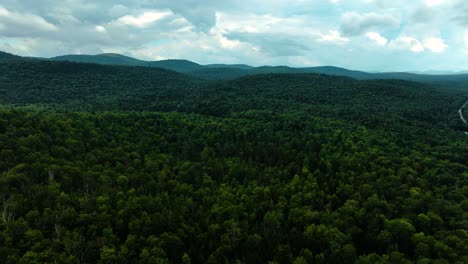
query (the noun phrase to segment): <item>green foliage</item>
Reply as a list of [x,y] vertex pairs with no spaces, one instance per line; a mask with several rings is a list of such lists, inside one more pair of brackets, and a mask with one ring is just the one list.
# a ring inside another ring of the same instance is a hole
[[[305,261],[342,263],[357,258],[358,262],[412,258],[461,260],[468,239],[463,225],[462,208],[465,164],[459,163],[459,155],[467,152],[466,145],[457,154],[456,140],[447,153],[434,152],[439,147],[425,148],[412,141],[403,143],[415,145],[405,146],[388,138],[381,142],[389,133],[322,118],[311,118],[299,113],[256,117],[220,118],[172,113],[109,113],[103,114],[35,112],[13,110],[0,112],[2,151],[12,157],[0,160],[0,186],[2,190],[1,205],[5,213],[0,226],[3,243],[0,249],[2,261],[48,262],[58,257],[73,262],[98,262],[102,263],[129,262],[152,263],[157,262],[184,263],[220,262],[235,260],[251,263],[274,261],[301,263]],[[407,152],[407,148],[419,146],[419,153]],[[446,176],[432,176],[435,169]]]
[[19,56],[8,53],[1,51],[0,52],[0,63],[4,62],[8,62],[17,61],[25,60],[25,59]]
[[247,77],[227,82],[204,82],[161,69],[105,66],[59,62],[20,62],[0,64],[1,91],[0,133],[0,263],[446,263],[463,263],[466,259],[468,236],[466,231],[468,138],[463,133],[455,112],[464,100],[459,91],[400,81],[364,81],[320,75],[264,75]]

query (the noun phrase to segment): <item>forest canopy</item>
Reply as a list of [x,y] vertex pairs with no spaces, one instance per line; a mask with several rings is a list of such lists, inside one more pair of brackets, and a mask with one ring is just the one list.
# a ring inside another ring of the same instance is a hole
[[467,90],[447,83],[427,84],[397,80],[362,80],[319,74],[260,74],[229,80],[209,81],[158,68],[117,66],[45,61],[0,62],[0,263],[354,263],[466,263],[468,250],[467,215],[468,146],[467,127],[458,119],[457,110],[467,99]]

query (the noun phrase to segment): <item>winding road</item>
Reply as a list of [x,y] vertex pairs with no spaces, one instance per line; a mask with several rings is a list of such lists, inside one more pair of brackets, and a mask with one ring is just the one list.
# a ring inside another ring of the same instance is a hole
[[466,124],[468,125],[468,123],[466,119],[464,118],[463,113],[463,109],[468,105],[468,101],[466,101],[461,107],[458,111],[459,115],[460,115],[460,119]]

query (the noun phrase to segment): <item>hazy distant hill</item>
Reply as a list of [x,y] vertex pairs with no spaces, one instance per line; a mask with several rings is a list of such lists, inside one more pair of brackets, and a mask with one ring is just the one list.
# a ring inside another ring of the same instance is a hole
[[[349,77],[360,80],[383,79],[397,79],[429,83],[442,84],[447,84],[460,87],[464,87],[468,82],[468,73],[436,75],[434,74],[422,74],[402,72],[372,73],[352,70],[331,66],[309,67],[297,68],[285,66],[265,66],[255,67],[243,64],[215,64],[201,65],[192,61],[175,59],[155,61],[145,61],[118,54],[106,53],[107,54],[89,55],[67,55],[50,58],[50,60],[101,64],[106,65],[140,66],[147,67],[156,67],[187,74],[191,76],[208,80],[231,80],[245,76],[261,74],[276,74],[280,73],[285,74],[314,73]],[[8,53],[0,52],[0,61],[14,61],[27,59],[32,60],[29,58],[25,58]]]
[[214,80],[227,80],[250,75],[274,73],[318,73],[332,75],[344,76],[359,79],[391,78],[398,77],[406,77],[394,74],[387,76],[383,76],[359,71],[355,71],[337,67],[329,66],[301,68],[296,68],[285,66],[265,66],[255,67],[243,64],[217,64],[201,65],[192,61],[171,59],[172,60],[150,61],[139,60],[130,57],[117,54],[101,54],[97,55],[68,55],[55,57],[50,60],[80,62],[110,65],[142,66],[162,68],[188,74],[195,77]]
[[312,73],[325,74],[330,75],[343,76],[358,79],[376,79],[374,75],[369,73],[357,71],[347,70],[347,69],[329,66],[302,68],[295,68],[284,66],[272,66],[250,67],[235,68],[233,64],[232,67],[205,67],[188,73],[193,76],[206,79],[221,80],[229,80],[238,78],[244,76],[263,74],[289,74]]
[[255,67],[243,64],[217,64],[201,65],[192,61],[175,59],[155,61],[145,61],[118,54],[106,53],[108,54],[88,55],[67,55],[50,58],[52,60],[102,64],[107,65],[141,66],[152,67],[157,67],[191,75],[195,77],[212,80],[228,80],[250,75],[276,73],[292,74],[303,73],[316,73],[349,77],[357,79],[400,79],[416,81],[430,81],[432,82],[440,80],[445,81],[449,79],[457,80],[464,79],[462,76],[452,75],[447,76],[431,75],[424,75],[409,73],[370,73],[352,70],[331,66],[311,67],[297,68],[285,66],[265,66]]
[[332,66],[323,66],[319,67],[315,67],[305,68],[306,71],[310,71],[319,73],[324,74],[332,75],[345,76],[357,79],[372,79],[372,74],[366,72],[351,70],[346,69]]
[[468,73],[468,71],[455,71],[437,70],[430,70],[426,71],[410,71],[409,73],[419,74],[430,75],[449,75],[460,74],[464,74]]
[[3,62],[8,61],[6,62],[13,61],[17,61],[24,60],[24,58],[19,56],[15,55],[5,52],[0,51],[0,62]]
[[158,67],[162,68],[179,72],[185,73],[197,70],[204,68],[205,67],[201,65],[187,60],[180,60],[173,59],[169,60],[163,60],[159,61],[147,62],[147,65],[153,67]]
[[387,79],[397,79],[436,84],[446,84],[458,86],[463,86],[468,83],[468,74],[433,75],[426,75],[402,72],[376,73],[372,73],[350,70],[342,68],[330,66],[299,68],[295,68],[284,66],[262,66],[260,67],[253,67],[249,69],[229,68],[203,68],[187,73],[192,76],[205,79],[216,80],[230,80],[245,76],[261,74],[290,74],[313,73],[348,77],[360,80]]
[[249,65],[243,64],[207,64],[209,65],[204,65],[204,68],[231,68],[247,70],[249,69],[256,68],[254,67]]
[[273,73],[318,73],[322,74],[342,76],[349,77],[357,79],[372,79],[372,74],[364,72],[359,71],[355,71],[337,67],[329,66],[314,67],[300,68],[295,68],[284,66],[261,66],[263,67],[258,67],[250,70],[250,72],[254,74]]
[[51,58],[51,60],[56,61],[68,61],[75,62],[92,63],[110,65],[115,65],[138,66],[145,66],[147,62],[130,57],[118,54],[106,53],[107,54],[91,55],[69,55],[59,56]]

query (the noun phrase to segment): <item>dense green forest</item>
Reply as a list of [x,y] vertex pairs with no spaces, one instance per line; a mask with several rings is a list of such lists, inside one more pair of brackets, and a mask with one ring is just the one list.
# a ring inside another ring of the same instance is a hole
[[468,130],[456,113],[468,98],[468,91],[459,80],[440,81],[429,84],[397,80],[362,80],[311,73],[250,75],[232,80],[208,80],[154,67],[134,67],[33,60],[7,60],[0,65],[0,263],[450,263],[468,263],[468,185]]

